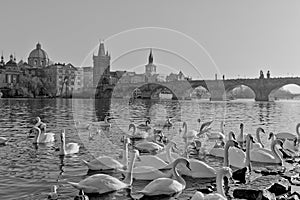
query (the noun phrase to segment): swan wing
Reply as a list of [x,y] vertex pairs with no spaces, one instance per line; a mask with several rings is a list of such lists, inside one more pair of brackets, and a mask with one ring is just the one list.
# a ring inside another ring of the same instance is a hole
[[85,193],[100,193],[100,194],[104,193],[121,189],[127,187],[127,184],[124,183],[118,179],[109,175],[103,174],[95,174],[79,182],[78,185]]
[[67,144],[66,145],[65,149],[68,154],[77,153],[79,152],[80,145],[79,147],[78,143],[69,143]]
[[226,198],[220,194],[218,193],[210,193],[212,194],[207,194],[204,199],[205,200],[227,200],[227,198]]
[[147,166],[142,166],[138,167],[135,167],[133,170],[133,178],[137,180],[153,180],[159,178],[163,178],[163,177],[167,178],[171,178],[172,174],[170,173],[166,174],[159,170],[158,170],[155,168]]
[[156,156],[150,155],[144,155],[139,157],[141,161],[137,162],[135,162],[135,166],[151,166],[157,169],[159,169],[163,168],[168,165],[168,164],[161,159]]
[[124,165],[122,164],[118,161],[108,156],[101,156],[89,162],[83,162],[90,168],[88,169],[95,170],[101,170],[118,169],[123,168]]
[[164,148],[159,145],[153,142],[142,142],[144,143],[139,143],[134,146],[139,150],[146,150],[150,151],[161,150]]
[[264,151],[257,149],[253,149],[255,150],[250,151],[250,160],[255,162],[270,163],[275,163],[276,161],[275,157],[271,154],[270,154],[265,151]]
[[224,157],[224,148],[212,148],[209,153],[211,155],[217,157]]
[[141,191],[138,193],[142,193],[145,195],[149,196],[164,195],[170,195],[180,192],[186,187],[177,181],[169,178],[159,178],[157,179],[156,179],[151,182]]
[[228,151],[230,152],[228,153],[229,159],[229,164],[235,167],[241,168],[245,167],[245,165],[246,153],[240,149],[239,149],[235,147],[230,147]]
[[295,135],[295,134],[287,132],[281,132],[274,135],[277,137],[275,138],[280,139],[287,139],[292,140],[298,137]]
[[191,170],[187,169],[188,168],[184,165],[180,164],[178,166],[179,171],[183,174],[195,178],[205,178],[216,177],[216,170],[204,162],[196,159],[189,159],[190,165]]

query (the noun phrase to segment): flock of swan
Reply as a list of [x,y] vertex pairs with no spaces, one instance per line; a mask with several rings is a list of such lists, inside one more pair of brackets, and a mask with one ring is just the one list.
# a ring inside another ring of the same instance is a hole
[[[212,132],[210,126],[213,121],[203,123],[199,130],[189,130],[186,122],[182,122],[182,128],[179,132],[185,145],[182,153],[179,153],[177,145],[174,141],[166,139],[164,135],[165,129],[172,128],[173,125],[169,118],[153,127],[149,119],[141,125],[129,124],[128,134],[124,134],[122,137],[123,148],[122,153],[122,160],[103,155],[89,161],[83,159],[82,162],[90,171],[99,171],[99,173],[89,176],[77,183],[73,182],[67,182],[79,191],[79,195],[74,198],[86,200],[90,198],[85,194],[95,193],[102,194],[131,187],[134,180],[145,180],[150,181],[142,190],[134,192],[130,195],[135,199],[139,199],[145,196],[170,195],[170,196],[181,193],[186,187],[186,183],[182,175],[194,178],[211,178],[216,180],[216,184],[217,192],[205,195],[201,191],[196,191],[191,200],[210,199],[227,199],[223,186],[224,186],[223,177],[233,178],[241,183],[245,183],[246,171],[251,171],[251,163],[256,162],[270,164],[284,164],[284,156],[294,157],[299,156],[299,144],[300,132],[299,134],[300,122],[296,128],[296,133],[283,132],[275,134],[271,132],[268,136],[272,143],[268,149],[262,142],[260,138],[261,133],[266,134],[263,128],[258,127],[255,135],[256,139],[250,134],[244,134],[244,125],[240,123],[240,132],[236,140],[234,132],[230,131],[227,138],[224,132],[224,123],[221,121],[220,132]],[[224,158],[224,164],[217,170],[204,161],[191,157],[191,152],[198,154],[201,152],[201,141],[204,135],[209,139],[214,139],[216,142],[212,149],[204,153],[212,156]],[[28,134],[30,135],[34,134],[33,143],[39,144],[44,143],[54,142],[55,134],[46,131],[46,124],[37,116],[36,123]],[[65,130],[60,131],[60,144],[59,155],[77,154],[80,150],[79,143],[66,143]],[[106,117],[105,120],[92,125],[107,129],[112,128]],[[112,170],[119,172],[123,174],[125,178],[121,180],[105,173]],[[89,129],[92,124],[88,124],[76,122],[75,125],[76,130]],[[52,192],[49,195],[48,199],[57,199],[57,187],[53,186]],[[4,138],[0,138],[0,144],[6,144],[9,139]]]

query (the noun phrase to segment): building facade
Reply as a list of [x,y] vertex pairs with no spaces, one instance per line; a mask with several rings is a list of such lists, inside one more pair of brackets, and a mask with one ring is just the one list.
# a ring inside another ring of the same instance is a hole
[[83,67],[83,90],[92,89],[93,87],[93,67]]
[[41,44],[37,42],[36,49],[32,50],[29,55],[28,60],[28,64],[34,67],[38,67],[40,68],[45,67],[49,65],[49,61],[48,54],[41,48]]

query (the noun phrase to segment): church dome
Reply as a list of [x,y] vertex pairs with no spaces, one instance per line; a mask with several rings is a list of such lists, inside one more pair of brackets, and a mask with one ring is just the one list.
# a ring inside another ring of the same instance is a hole
[[49,63],[49,59],[47,53],[41,48],[41,44],[37,42],[36,49],[32,50],[29,55],[28,59],[28,63],[33,66],[42,67],[44,67],[48,65]]
[[44,59],[48,59],[48,56],[46,52],[42,49],[41,50],[41,46],[39,42],[36,46],[36,49],[32,50],[30,54],[29,53],[29,58],[37,58]]

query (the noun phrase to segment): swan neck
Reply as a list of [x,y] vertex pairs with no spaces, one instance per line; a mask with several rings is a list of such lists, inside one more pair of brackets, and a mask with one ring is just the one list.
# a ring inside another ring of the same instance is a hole
[[183,125],[184,130],[184,134],[187,134],[187,124],[185,122]]
[[271,150],[277,162],[278,160],[281,164],[282,162],[282,160],[277,151],[276,145],[276,141],[275,141],[273,142],[272,142],[271,146]]
[[246,156],[245,167],[250,167],[250,142],[251,142],[249,138],[246,142]]
[[124,181],[125,184],[131,185],[133,181],[132,174],[134,163],[136,158],[136,154],[134,154],[129,165],[127,173],[125,178]]
[[264,148],[264,146],[260,138],[260,130],[258,129],[256,133],[256,137],[258,142],[260,143],[263,148]]
[[224,134],[224,125],[222,120],[220,129],[222,134]]
[[128,165],[128,143],[125,143],[124,146],[123,152],[123,156],[122,161],[123,165],[127,167]]
[[172,163],[174,161],[171,157],[171,149],[172,147],[171,146],[167,146],[166,151],[166,156],[168,163]]
[[38,143],[40,139],[40,135],[41,133],[40,129],[36,129],[38,130],[38,132],[35,137],[34,141],[36,142],[34,143]]
[[173,167],[172,168],[173,176],[175,179],[176,180],[181,184],[182,184],[185,189],[186,184],[185,180],[179,175],[176,169],[176,166],[182,161],[181,159],[177,159],[174,163]]
[[228,155],[229,157],[228,153],[229,154],[228,150],[229,151],[230,144],[229,146],[228,143],[227,143],[224,148],[224,166],[228,167],[229,165],[229,160]]
[[300,123],[298,123],[296,127],[296,132],[298,136],[298,138],[300,138],[300,134],[299,130],[300,126]]
[[218,173],[220,174],[217,174],[216,182],[217,188],[217,193],[221,194],[224,198],[225,196],[225,194],[223,186],[223,181],[224,175],[222,173]]

